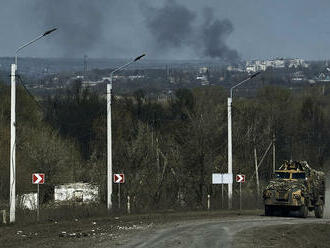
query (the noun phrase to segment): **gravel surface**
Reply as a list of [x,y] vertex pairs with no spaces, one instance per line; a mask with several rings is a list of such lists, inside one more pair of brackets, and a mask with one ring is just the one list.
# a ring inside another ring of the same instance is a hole
[[[123,243],[121,247],[135,247],[139,248],[154,247],[221,247],[225,248],[230,247],[256,247],[256,242],[253,242],[253,239],[259,239],[259,245],[262,245],[264,241],[258,237],[259,234],[264,234],[263,230],[266,230],[272,226],[281,225],[298,225],[302,226],[306,224],[317,223],[327,223],[327,220],[312,218],[303,219],[297,218],[269,217],[256,216],[252,217],[248,216],[249,217],[237,217],[229,218],[224,220],[221,218],[210,220],[189,221],[185,223],[177,223],[166,228],[147,232],[126,243]],[[246,235],[245,238],[239,238],[241,232],[245,230],[249,230],[255,228],[259,228],[257,232],[253,232],[252,235]],[[272,246],[257,246],[260,247],[274,247]],[[309,246],[298,246],[301,247],[311,247]],[[239,241],[235,242],[237,238]]]
[[261,216],[262,211],[258,210],[240,212],[236,211],[210,211],[148,214],[98,218],[94,219],[77,219],[70,221],[55,221],[25,225],[14,225],[0,226],[0,248],[11,247],[70,247],[74,248],[95,247],[107,248],[112,247],[192,247],[232,247],[236,248],[251,247],[325,247],[327,237],[326,233],[330,233],[330,220],[310,217],[306,219],[297,218],[269,217]]

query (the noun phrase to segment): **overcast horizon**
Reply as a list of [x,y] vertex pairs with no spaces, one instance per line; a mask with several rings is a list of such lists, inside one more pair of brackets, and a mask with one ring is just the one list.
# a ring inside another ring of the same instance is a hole
[[46,0],[13,0],[1,3],[0,16],[0,26],[2,32],[0,38],[0,57],[13,57],[16,49],[23,44],[50,28],[57,27],[57,31],[34,45],[22,51],[20,57],[47,58],[81,58],[86,54],[89,58],[112,59],[132,58],[142,53],[147,53],[149,60],[185,60],[189,59],[200,60],[217,60],[234,61],[238,59],[248,60],[255,59],[267,59],[272,57],[301,58],[308,60],[324,60],[330,57],[327,46],[330,41],[330,31],[327,31],[330,21],[327,11],[330,9],[330,1],[320,0],[315,1],[297,0],[286,2],[255,0],[246,1],[242,0],[230,1],[207,0],[203,1],[189,0],[172,0],[138,1],[100,0],[91,2],[86,0],[60,0],[56,1]]

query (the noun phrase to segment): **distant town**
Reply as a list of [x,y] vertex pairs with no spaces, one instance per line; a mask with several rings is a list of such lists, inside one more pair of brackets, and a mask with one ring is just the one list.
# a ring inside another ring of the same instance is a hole
[[[222,62],[212,61],[156,61],[144,62],[134,66],[118,74],[113,77],[114,86],[116,90],[114,94],[125,94],[143,88],[146,92],[167,97],[175,88],[186,87],[191,88],[199,86],[214,85],[219,85],[226,88],[230,86],[242,77],[259,71],[263,71],[262,84],[271,84],[284,85],[293,89],[307,84],[311,85],[315,84],[330,83],[330,67],[327,61],[308,61],[298,58],[273,58],[266,60],[253,60],[232,64],[226,64]],[[109,75],[110,71],[125,60],[88,59],[85,55],[82,59],[45,59],[23,58],[20,67],[19,73],[25,81],[26,86],[36,94],[52,94],[58,90],[62,90],[68,88],[75,82],[79,82],[83,88],[88,88],[95,91],[103,92],[105,88],[105,84],[110,80]],[[11,58],[0,58],[0,76],[3,80],[8,82],[8,64],[10,64]],[[253,85],[247,85],[246,87],[256,87]]]

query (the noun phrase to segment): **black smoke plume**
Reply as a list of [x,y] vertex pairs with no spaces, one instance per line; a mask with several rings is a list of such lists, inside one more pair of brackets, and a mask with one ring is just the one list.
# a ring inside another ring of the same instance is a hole
[[205,8],[203,13],[204,21],[202,25],[196,24],[196,17],[198,13],[193,12],[183,5],[179,4],[174,0],[167,0],[162,8],[154,8],[147,4],[144,6],[144,10],[146,25],[150,32],[153,39],[154,45],[158,50],[163,49],[164,53],[171,49],[189,48],[194,53],[202,57],[223,59],[221,60],[231,61],[239,59],[237,51],[229,48],[225,41],[233,31],[233,24],[227,19],[221,20],[214,18],[213,10],[209,8]]
[[150,6],[146,4],[144,11],[146,14],[146,25],[156,42],[156,46],[163,49],[175,47],[180,47],[184,44],[188,42],[191,36],[193,29],[192,23],[195,18],[195,14],[193,13],[184,6],[176,3],[174,0],[167,0],[165,4],[162,8],[157,9]]
[[204,35],[200,38],[203,44],[203,54],[208,57],[215,58],[221,58],[225,60],[237,60],[239,57],[237,51],[229,48],[226,43],[227,37],[232,33],[234,29],[232,23],[228,19],[220,20],[214,18],[214,14],[212,9],[206,8],[204,11],[204,15],[205,21],[203,26],[201,26],[201,34]]

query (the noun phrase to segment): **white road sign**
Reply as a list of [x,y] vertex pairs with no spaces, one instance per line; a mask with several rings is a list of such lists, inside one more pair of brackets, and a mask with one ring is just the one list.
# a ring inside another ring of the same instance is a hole
[[237,174],[236,177],[236,182],[241,183],[245,182],[245,175],[239,174]]
[[125,182],[125,178],[124,174],[114,174],[114,183],[120,183],[118,184],[123,183]]
[[33,174],[32,175],[32,184],[44,184],[45,180],[45,174],[43,173],[35,173]]
[[212,176],[212,184],[232,184],[233,182],[233,174],[225,173],[224,174],[218,173],[213,173]]

